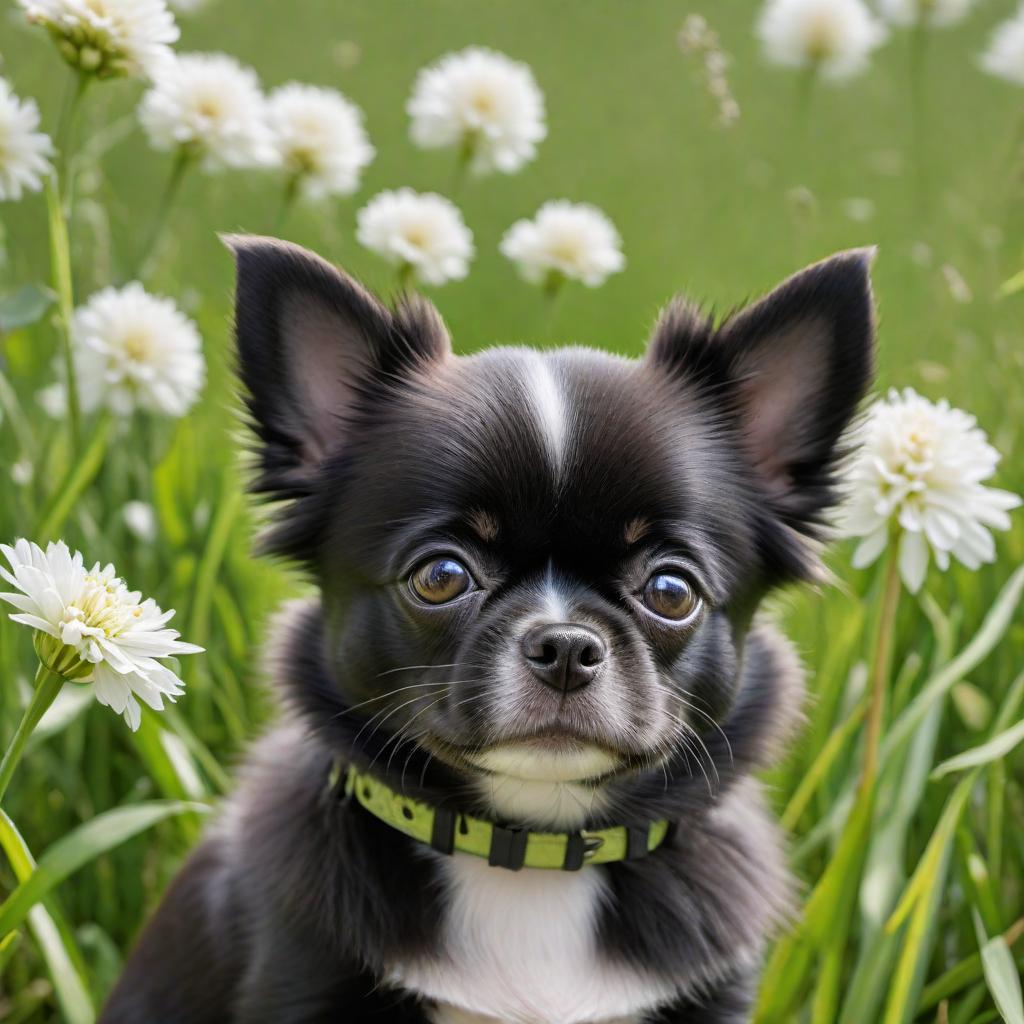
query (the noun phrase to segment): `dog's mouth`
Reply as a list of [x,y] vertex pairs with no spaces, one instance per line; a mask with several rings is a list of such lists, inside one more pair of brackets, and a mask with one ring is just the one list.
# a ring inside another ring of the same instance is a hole
[[527,735],[505,739],[484,747],[456,747],[442,743],[436,752],[443,760],[453,760],[462,767],[525,781],[570,782],[594,781],[615,773],[621,769],[628,759],[627,755],[591,738],[562,727],[549,727]]

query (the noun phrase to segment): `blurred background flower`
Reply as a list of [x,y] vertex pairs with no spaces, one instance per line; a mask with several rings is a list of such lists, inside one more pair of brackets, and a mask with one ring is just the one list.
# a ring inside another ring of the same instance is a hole
[[165,0],[19,0],[30,21],[43,25],[48,30],[65,60],[82,73],[99,77],[128,76],[153,77],[171,57],[170,46],[178,40],[179,32]]
[[431,285],[438,285],[465,277],[474,254],[472,234],[467,227],[458,208],[447,199],[435,193],[419,193],[407,188],[377,194],[357,215],[357,238],[360,243],[398,268],[401,285],[416,281]]
[[54,151],[49,136],[38,131],[39,113],[36,103],[32,99],[21,100],[12,91],[8,82],[0,77],[0,201],[21,199],[23,190],[37,191],[41,188],[45,177],[52,170],[49,158]]
[[756,27],[768,58],[779,65],[805,69],[827,79],[845,80],[867,69],[871,53],[885,42],[888,32],[862,0],[767,0]]
[[893,24],[904,26],[949,27],[962,21],[974,6],[975,0],[879,0],[878,6],[882,15]]
[[554,200],[544,203],[531,220],[521,220],[512,225],[505,234],[500,245],[500,252],[515,263],[524,279],[532,283],[542,283],[550,291],[556,291],[565,280],[577,280],[591,288],[601,286],[610,274],[620,272],[625,265],[619,234],[609,218],[600,210],[589,204],[571,202],[567,200]]
[[414,142],[424,148],[454,147],[474,174],[484,174],[494,171],[513,173],[535,158],[537,145],[546,135],[544,98],[529,67],[498,52],[478,47],[447,55],[418,74],[407,108],[411,121],[411,135]]
[[365,132],[362,112],[338,91],[292,82],[271,91],[268,100],[268,118],[277,156],[290,187],[314,201],[333,195],[348,195],[358,189],[363,171],[376,154]]
[[275,160],[274,141],[266,119],[266,105],[256,73],[225,54],[211,53],[187,53],[174,58],[160,70],[139,108],[139,118],[152,147],[161,151],[177,151],[193,159],[199,159],[206,170],[270,166]]
[[980,64],[983,69],[993,75],[1014,83],[1024,85],[1024,5],[1022,5],[1016,15],[999,25],[993,33],[988,47],[981,57]]
[[195,325],[187,319],[170,299],[148,294],[137,281],[124,287],[103,289],[75,312],[72,327],[73,356],[82,407],[87,412],[103,407],[122,417],[136,411],[180,418],[195,403],[206,377],[200,337]]

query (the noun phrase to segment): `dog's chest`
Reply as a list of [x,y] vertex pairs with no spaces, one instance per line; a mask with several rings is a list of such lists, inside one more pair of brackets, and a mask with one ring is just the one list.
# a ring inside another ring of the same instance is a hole
[[434,1013],[435,1024],[506,1024],[639,1024],[643,1012],[670,1000],[675,987],[659,978],[602,957],[598,943],[598,922],[602,904],[609,896],[601,869],[590,867],[574,873],[525,869],[516,873],[489,866],[482,858],[458,854],[437,859],[447,887],[446,919],[441,926],[441,947],[435,955],[392,966],[392,979],[440,1004]]

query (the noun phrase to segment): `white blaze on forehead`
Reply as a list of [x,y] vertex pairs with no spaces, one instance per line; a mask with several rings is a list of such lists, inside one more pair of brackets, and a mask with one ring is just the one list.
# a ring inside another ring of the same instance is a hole
[[539,353],[529,353],[525,358],[523,370],[526,389],[544,446],[557,476],[560,472],[564,461],[568,430],[565,397],[556,375],[547,359]]

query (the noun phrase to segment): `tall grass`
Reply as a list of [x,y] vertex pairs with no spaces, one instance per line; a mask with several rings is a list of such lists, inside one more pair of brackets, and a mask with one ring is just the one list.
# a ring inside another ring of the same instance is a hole
[[[1024,492],[1024,293],[1003,285],[1024,267],[1022,152],[1011,143],[1024,93],[981,76],[971,64],[990,27],[1013,8],[1009,0],[991,0],[965,26],[934,36],[924,74],[925,133],[912,131],[911,39],[901,36],[879,54],[871,74],[838,90],[817,89],[798,118],[795,80],[764,65],[752,39],[753,4],[697,2],[734,58],[729,80],[743,113],[737,126],[721,130],[674,39],[685,11],[672,2],[502,5],[309,0],[293,5],[216,0],[184,27],[183,49],[225,49],[254,65],[269,86],[295,77],[340,87],[363,107],[379,155],[356,202],[396,184],[447,191],[454,169],[444,154],[415,154],[406,140],[402,106],[416,69],[445,51],[470,43],[489,44],[530,62],[548,98],[551,131],[537,164],[513,179],[461,183],[457,197],[482,254],[470,277],[435,294],[462,352],[492,341],[581,342],[636,354],[657,306],[678,289],[726,309],[812,259],[844,246],[880,242],[875,282],[881,313],[880,384],[913,386],[973,411],[1006,457],[999,484]],[[177,611],[183,635],[208,651],[181,664],[188,692],[171,715],[147,716],[136,735],[85,693],[67,692],[27,752],[0,815],[0,900],[32,876],[43,902],[0,903],[0,947],[0,1021],[91,1021],[137,931],[203,826],[195,805],[210,804],[229,786],[233,763],[269,715],[261,651],[272,609],[306,585],[285,567],[251,557],[254,512],[244,499],[228,336],[230,266],[215,231],[270,231],[281,199],[278,182],[251,173],[187,179],[144,283],[177,297],[201,326],[210,375],[201,404],[175,425],[139,416],[126,425],[84,416],[77,436],[42,411],[36,393],[52,382],[69,298],[133,275],[171,163],[146,149],[132,115],[140,87],[111,82],[85,96],[71,171],[76,185],[64,280],[52,274],[44,198],[4,206],[0,240],[0,538],[66,539],[93,559],[112,560],[131,584]],[[867,700],[885,566],[857,574],[842,544],[829,561],[838,582],[814,592],[785,592],[771,602],[808,663],[811,693],[806,729],[769,781],[807,897],[806,910],[769,956],[757,1015],[766,1024],[1021,1021],[1018,977],[1024,960],[1024,754],[1005,737],[1022,719],[1024,517],[1018,516],[992,567],[932,574],[918,600],[904,595],[897,608],[877,785],[870,800],[858,800]],[[553,313],[494,253],[503,229],[550,197],[563,195],[600,204],[622,230],[629,267],[598,292],[566,291]],[[6,2],[0,9],[2,73],[39,102],[51,131],[59,114],[64,70],[47,41]],[[353,204],[293,209],[284,231],[388,291],[389,274],[353,243]],[[7,744],[28,698],[35,665],[23,628],[0,617],[0,747]],[[121,517],[125,501],[142,498],[156,507],[157,540],[139,541]],[[14,484],[9,471],[30,464],[31,481]]]

